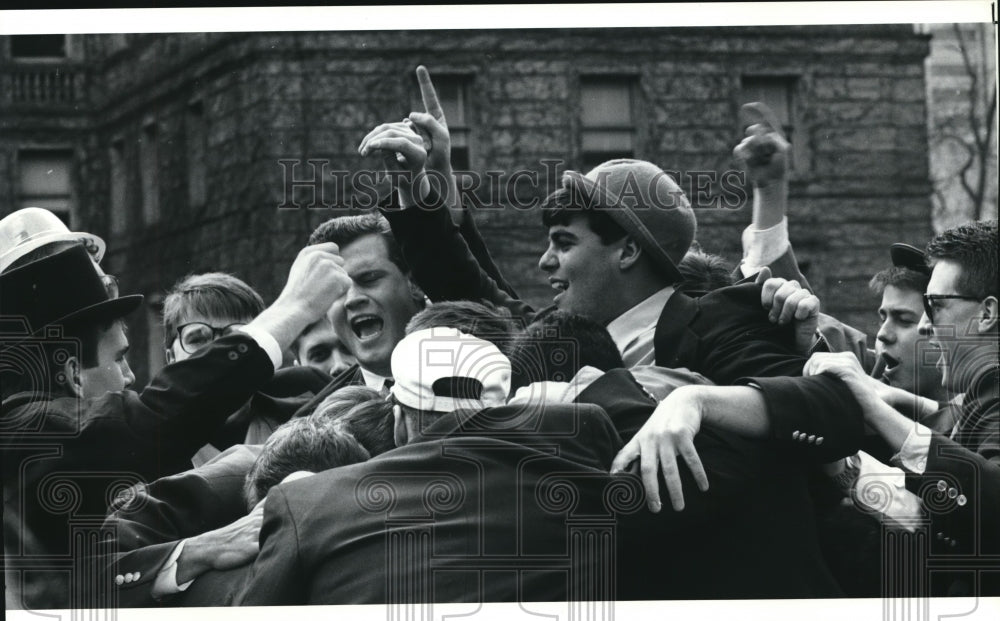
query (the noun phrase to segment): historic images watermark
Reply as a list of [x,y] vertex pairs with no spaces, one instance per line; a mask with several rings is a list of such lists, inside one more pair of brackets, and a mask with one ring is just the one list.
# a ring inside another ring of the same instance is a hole
[[[283,191],[279,209],[372,209],[378,207],[399,183],[413,183],[419,181],[419,175],[404,171],[347,170],[336,168],[329,159],[281,159],[277,161],[282,175]],[[668,170],[663,172],[678,189],[664,192],[663,180],[656,176],[651,179],[642,179],[628,175],[618,195],[623,199],[645,197],[651,199],[637,203],[648,208],[669,209],[684,205],[697,209],[737,209],[746,204],[749,196],[745,173],[737,170],[702,170],[680,171]],[[479,171],[456,171],[454,175],[460,202],[475,209],[484,210],[509,208],[528,210],[538,207],[545,196],[560,187],[563,172],[567,170],[566,161],[555,159],[542,159],[536,169],[520,169],[512,172],[493,170]],[[593,188],[585,190],[585,200],[596,207],[607,207],[606,176],[598,176]],[[448,185],[442,173],[432,170],[423,173],[435,187],[442,188]]]

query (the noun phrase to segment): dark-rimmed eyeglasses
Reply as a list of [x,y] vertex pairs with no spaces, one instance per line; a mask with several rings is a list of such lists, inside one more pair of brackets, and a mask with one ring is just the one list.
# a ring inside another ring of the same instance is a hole
[[935,303],[940,300],[953,299],[981,302],[981,299],[976,297],[952,294],[929,294],[925,293],[923,296],[923,304],[926,315],[932,324],[934,321]]
[[230,334],[237,328],[243,327],[247,324],[240,322],[230,324],[220,328],[214,327],[202,322],[193,322],[182,325],[177,328],[177,337],[183,351],[189,354],[193,354],[216,339]]

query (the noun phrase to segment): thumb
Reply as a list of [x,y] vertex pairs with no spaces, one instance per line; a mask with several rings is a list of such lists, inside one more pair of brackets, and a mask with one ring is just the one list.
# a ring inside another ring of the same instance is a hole
[[631,463],[639,457],[639,453],[638,442],[633,438],[626,446],[621,449],[614,459],[611,466],[610,473],[615,474],[625,471]]
[[758,273],[755,279],[755,284],[759,285],[763,285],[764,282],[772,277],[771,271],[769,267],[763,267]]

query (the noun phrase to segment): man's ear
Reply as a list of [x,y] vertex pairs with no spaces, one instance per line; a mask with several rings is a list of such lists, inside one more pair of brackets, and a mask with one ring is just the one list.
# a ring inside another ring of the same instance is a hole
[[408,432],[407,432],[405,419],[400,405],[397,404],[393,406],[394,428],[394,441],[397,447],[400,447],[406,445],[408,441]]
[[84,394],[82,383],[82,366],[79,359],[74,356],[70,356],[62,366],[62,373],[63,377],[61,382],[66,392],[75,397],[82,398]]
[[631,236],[627,236],[624,240],[619,258],[619,268],[623,271],[630,269],[639,259],[642,253],[642,249],[638,244]]
[[998,329],[998,313],[1000,313],[1000,304],[996,296],[988,296],[981,304],[982,311],[977,322],[977,329],[980,334],[984,334]]
[[409,288],[410,296],[418,308],[424,308],[426,304],[427,300],[425,293],[422,290],[412,279],[408,277],[407,281]]

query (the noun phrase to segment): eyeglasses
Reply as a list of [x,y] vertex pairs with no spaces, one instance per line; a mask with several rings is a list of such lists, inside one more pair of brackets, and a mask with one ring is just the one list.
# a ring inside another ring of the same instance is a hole
[[233,323],[221,328],[217,328],[201,322],[192,322],[178,327],[177,331],[178,337],[182,350],[189,354],[194,354],[201,348],[218,338],[229,335],[237,328],[244,327],[247,323]]
[[964,300],[980,302],[980,298],[970,296],[943,294],[925,294],[923,296],[923,304],[926,315],[932,324],[934,322],[935,302],[939,300],[952,299]]

